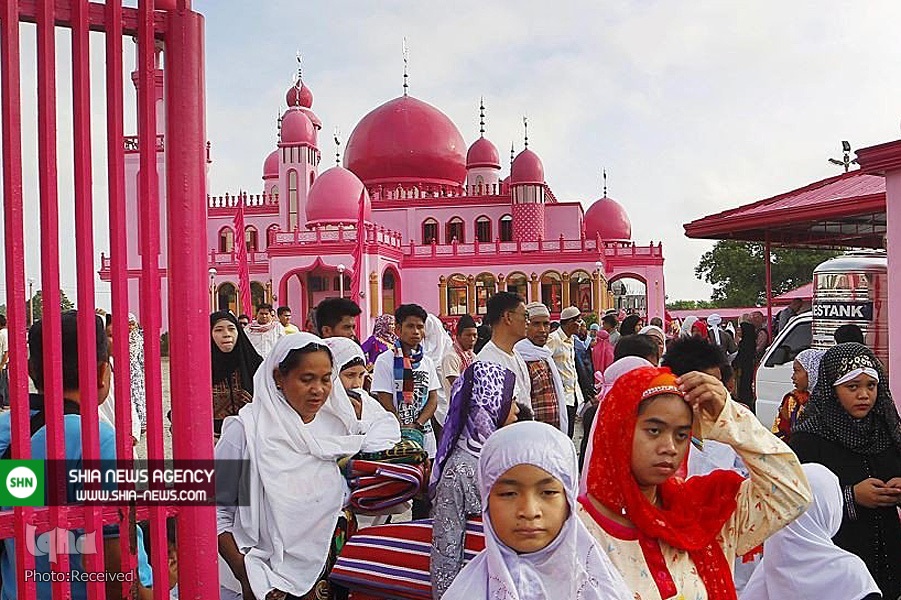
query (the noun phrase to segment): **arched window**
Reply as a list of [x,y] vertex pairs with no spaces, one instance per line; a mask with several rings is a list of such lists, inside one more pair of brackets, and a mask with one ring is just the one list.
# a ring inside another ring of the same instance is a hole
[[258,252],[258,233],[257,228],[251,225],[245,228],[245,238],[246,250],[249,252]]
[[267,247],[272,244],[275,240],[275,236],[279,229],[277,225],[272,225],[267,228],[267,232],[266,239]]
[[398,297],[397,292],[399,291],[398,278],[395,272],[389,268],[384,273],[382,280],[382,314],[393,314],[398,304]]
[[487,243],[492,241],[492,226],[491,219],[486,216],[481,216],[476,219],[475,226],[477,241]]
[[563,310],[562,301],[562,281],[560,275],[553,271],[547,271],[540,277],[541,293],[541,302],[550,309],[551,312],[559,312]]
[[277,185],[272,185],[269,191],[269,192],[273,197],[273,199],[278,196],[279,192],[278,187]]
[[455,240],[460,243],[465,243],[464,232],[464,221],[459,217],[454,217],[447,223],[446,238],[446,243],[451,243]]
[[229,227],[223,227],[219,233],[219,252],[225,253],[234,251],[234,231]]
[[257,281],[252,281],[250,284],[251,300],[252,306],[252,313],[250,307],[242,307],[242,311],[248,314],[255,315],[258,306],[266,302],[266,294],[264,285]]
[[490,273],[481,273],[475,278],[476,308],[476,314],[483,315],[487,313],[487,300],[496,293],[497,289],[496,280],[495,276]]
[[316,175],[314,171],[313,173],[311,170],[309,180],[310,186],[312,186],[315,180]]
[[216,298],[217,310],[224,310],[236,313],[237,311],[237,289],[233,283],[226,282],[219,285],[216,292]]
[[513,217],[510,215],[503,215],[500,220],[500,242],[512,242],[514,238],[513,227]]
[[[343,291],[345,296],[348,296],[351,290],[351,278],[347,275],[343,275],[344,282]],[[342,289],[341,286],[341,276],[334,276],[332,283],[332,290],[340,293]]]
[[593,312],[592,301],[592,283],[590,275],[585,271],[578,270],[571,273],[570,278],[570,303],[578,308],[584,313]]
[[515,272],[507,275],[506,286],[506,291],[514,293],[520,296],[525,302],[528,297],[528,277],[523,273],[519,272]]
[[460,315],[467,314],[468,310],[468,288],[466,278],[463,274],[454,274],[449,277],[447,281],[447,303],[449,315]]
[[298,194],[298,175],[296,170],[292,169],[288,171],[288,231],[294,231],[298,224],[299,195]]
[[428,218],[422,225],[422,244],[431,244],[433,241],[438,243],[438,221],[432,218]]

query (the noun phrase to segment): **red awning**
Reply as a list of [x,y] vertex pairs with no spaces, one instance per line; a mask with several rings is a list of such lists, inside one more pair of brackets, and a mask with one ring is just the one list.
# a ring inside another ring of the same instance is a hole
[[793,299],[800,299],[803,301],[811,301],[813,296],[813,284],[812,282],[789,291],[774,298],[772,303],[779,305],[788,305]]
[[686,235],[691,238],[714,239],[730,239],[762,242],[768,238],[775,245],[806,247],[862,247],[883,248],[886,229],[885,178],[857,170],[819,181],[789,192],[723,212],[701,218],[684,225]]

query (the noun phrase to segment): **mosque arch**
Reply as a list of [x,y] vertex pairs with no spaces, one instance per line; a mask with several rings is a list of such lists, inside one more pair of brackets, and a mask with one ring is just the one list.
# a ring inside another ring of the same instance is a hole
[[438,243],[438,232],[439,224],[437,220],[430,217],[425,220],[422,225],[422,244],[430,244],[434,242]]
[[488,243],[493,241],[492,238],[492,221],[487,215],[481,215],[475,219],[475,237],[478,242]]
[[225,226],[219,230],[218,238],[219,240],[219,252],[226,253],[234,251],[234,232],[231,227]]
[[511,214],[502,215],[499,221],[499,238],[501,242],[512,242],[514,238],[513,218]]
[[244,234],[246,249],[249,252],[257,252],[259,248],[258,231],[256,227],[252,225],[247,225]]
[[592,304],[592,279],[590,274],[584,270],[575,270],[569,274],[569,293],[570,303],[578,308],[584,313],[591,312],[594,310]]
[[277,225],[273,224],[267,228],[266,241],[267,247],[275,242],[275,236],[279,229]]
[[462,315],[468,313],[468,288],[466,275],[457,273],[448,277],[447,282],[447,306],[449,315]]
[[614,308],[618,310],[634,310],[642,313],[646,313],[647,307],[647,283],[645,278],[640,275],[633,273],[619,273],[610,279],[609,288],[613,295]]
[[272,198],[277,197],[279,192],[278,187],[277,185],[272,185],[269,191],[269,193],[274,197]]
[[461,217],[454,217],[449,220],[446,226],[446,243],[450,244],[455,241],[459,243],[465,243],[465,223]]
[[563,307],[562,303],[563,299],[562,294],[562,278],[559,272],[552,270],[544,272],[539,279],[540,283],[540,288],[541,302],[553,312],[558,313],[562,311]]
[[216,309],[221,311],[224,310],[237,314],[237,288],[234,283],[226,281],[218,285],[216,289]]
[[[262,304],[266,303],[266,290],[264,285],[258,281],[251,281],[250,284],[251,307],[242,307],[243,311],[249,314],[255,314],[258,307]],[[252,308],[252,313],[248,312]]]
[[514,272],[507,275],[506,280],[506,291],[514,293],[518,295],[526,302],[528,301],[528,286],[529,280],[526,274],[522,272]]
[[497,280],[494,274],[487,272],[483,272],[476,276],[475,281],[475,304],[476,314],[481,315],[487,314],[487,300],[497,292]]
[[381,280],[382,308],[382,314],[393,314],[395,310],[401,303],[401,298],[400,294],[401,290],[401,281],[398,271],[392,266],[387,266],[383,273]]

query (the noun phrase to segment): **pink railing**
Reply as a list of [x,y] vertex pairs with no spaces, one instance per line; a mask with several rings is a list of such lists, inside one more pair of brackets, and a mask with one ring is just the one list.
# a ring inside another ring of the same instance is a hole
[[[342,227],[335,229],[326,229],[320,228],[310,231],[301,231],[297,229],[290,232],[275,231],[270,233],[269,246],[283,246],[334,243],[342,243],[355,242],[357,238],[356,227]],[[398,248],[404,246],[401,234],[395,231],[371,224],[367,224],[365,228],[366,234],[366,243],[383,245]]]
[[[59,245],[60,234],[75,247],[80,364],[95,364],[94,217],[101,212],[109,214],[110,261],[114,346],[115,376],[117,457],[125,462],[132,454],[128,340],[129,278],[126,241],[137,221],[141,235],[140,320],[144,329],[148,459],[164,458],[164,418],[161,360],[160,201],[156,145],[139,144],[128,150],[124,129],[123,36],[137,40],[137,139],[166,136],[166,179],[169,256],[185,257],[168,265],[168,305],[179,307],[180,318],[171,320],[170,337],[173,458],[212,460],[212,427],[208,330],[203,326],[208,308],[205,185],[206,148],[204,127],[202,17],[190,9],[190,0],[174,0],[175,9],[155,11],[151,0],[139,0],[137,9],[123,7],[120,0],[98,3],[81,0],[6,0],[0,6],[0,100],[2,104],[2,147],[5,272],[10,339],[11,450],[15,458],[31,457],[28,391],[25,255],[27,242],[39,245],[43,325],[48,460],[62,460],[65,455],[61,339],[60,276],[67,247]],[[36,565],[26,538],[56,529],[99,532],[103,525],[119,525],[122,572],[134,572],[136,561],[133,531],[135,520],[149,520],[156,600],[168,599],[166,517],[176,514],[179,546],[179,585],[182,598],[203,599],[218,596],[214,507],[158,506],[149,508],[88,506],[58,502],[48,508],[18,508],[0,513],[0,538],[15,539],[16,598],[35,599],[36,583],[25,574]],[[102,32],[105,51],[105,94],[106,111],[108,199],[95,199],[92,189],[92,129],[90,53],[91,32]],[[22,22],[36,25],[38,185],[23,178],[22,130],[31,131],[33,122],[23,123],[21,54],[34,51],[19,40]],[[57,99],[69,96],[57,91],[56,27],[71,30],[72,146],[57,153]],[[139,154],[141,199],[137,216],[126,212],[124,153]],[[95,460],[100,456],[98,412],[86,409],[82,413],[82,460]],[[59,164],[73,165],[75,223],[60,221]],[[157,40],[165,42],[166,132],[157,133],[156,83],[159,79]],[[23,191],[37,188],[40,232],[25,236]],[[82,407],[97,406],[97,370],[79,369]],[[102,543],[84,558],[84,569],[92,573],[106,570]],[[57,600],[72,597],[66,577],[53,577],[52,594]],[[47,491],[65,493],[64,469],[56,477],[47,475]],[[69,555],[62,552],[50,566],[54,573],[69,574]],[[86,584],[88,598],[107,598],[105,586],[100,581]],[[135,581],[124,582],[120,597],[133,597]]]
[[662,243],[652,243],[647,246],[639,246],[629,243],[603,242],[586,238],[574,239],[559,238],[554,240],[524,241],[500,242],[502,241],[440,244],[417,245],[412,241],[404,247],[404,254],[413,257],[431,257],[491,255],[514,254],[535,252],[578,253],[601,250],[606,257],[662,257]]
[[278,194],[248,194],[245,192],[240,192],[239,194],[231,195],[227,193],[221,196],[207,196],[207,204],[209,208],[236,208],[242,198],[246,207],[274,206],[278,206]]

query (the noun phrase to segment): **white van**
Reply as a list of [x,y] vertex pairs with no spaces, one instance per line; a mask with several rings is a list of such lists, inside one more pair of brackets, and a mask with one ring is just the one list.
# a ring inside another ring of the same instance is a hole
[[798,353],[812,346],[812,313],[808,311],[793,318],[776,337],[773,344],[766,350],[756,374],[756,413],[761,423],[770,428],[773,424],[783,397],[793,389],[792,380],[793,362]]

